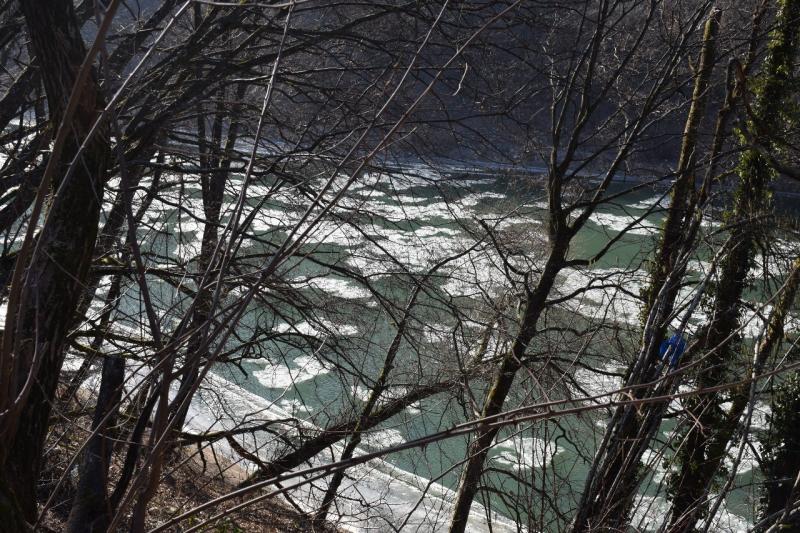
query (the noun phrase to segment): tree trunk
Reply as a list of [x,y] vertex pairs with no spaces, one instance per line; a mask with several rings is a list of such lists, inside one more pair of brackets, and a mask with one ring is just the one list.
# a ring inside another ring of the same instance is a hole
[[[487,395],[480,417],[494,416],[502,412],[503,406],[518,371],[521,367],[528,345],[535,335],[536,325],[545,305],[546,299],[565,260],[568,249],[569,233],[554,232],[549,257],[537,286],[528,296],[522,313],[520,330],[511,348],[500,364]],[[461,475],[451,518],[450,533],[462,533],[466,530],[470,509],[475,496],[478,492],[480,480],[483,474],[485,460],[500,428],[495,427],[487,429],[480,429],[468,448],[466,464]]]
[[[720,10],[715,10],[710,16],[705,26],[703,44],[697,69],[690,108],[687,116],[672,195],[661,237],[659,249],[651,269],[651,279],[646,298],[646,305],[643,312],[644,317],[648,316],[664,284],[675,266],[686,235],[687,220],[691,217],[696,183],[697,140],[698,130],[702,120],[705,115],[711,77],[715,63],[716,49],[716,37],[718,33],[721,15]],[[679,286],[669,287],[669,295],[665,297],[667,309],[664,314],[670,315]],[[662,334],[666,324],[655,324]]]
[[[51,406],[63,361],[66,336],[72,323],[93,254],[100,210],[100,205],[110,154],[106,133],[101,130],[89,144],[69,181],[65,183],[55,177],[54,185],[58,193],[53,197],[45,224],[37,237],[36,248],[25,271],[25,282],[20,286],[17,308],[9,310],[3,350],[4,387],[5,401],[13,401],[25,388],[29,373],[34,373],[32,385],[23,401],[25,421],[14,420],[4,421],[2,464],[3,477],[21,505],[25,518],[30,522],[36,515],[36,486]],[[25,0],[20,2],[45,86],[52,127],[60,123],[86,53],[71,0]],[[94,77],[90,76],[79,90],[78,107],[64,146],[62,166],[72,159],[104,104]],[[20,257],[16,269],[25,269],[25,257]],[[12,523],[8,516],[2,516],[2,524]]]
[[[640,353],[627,376],[626,386],[649,382],[658,363],[657,358],[660,340],[664,337],[679,289],[685,266],[679,264],[679,259],[693,244],[697,223],[692,218],[695,201],[695,173],[697,132],[705,112],[709,84],[715,61],[715,43],[721,15],[716,9],[710,15],[706,23],[690,108],[687,116],[679,158],[677,177],[651,276],[644,309],[645,327]],[[574,525],[574,531],[623,527],[638,485],[640,459],[645,447],[644,439],[651,435],[653,426],[659,423],[664,410],[659,406],[645,406],[642,410],[631,406],[619,407],[606,431],[605,444],[599,451],[587,480]],[[635,394],[640,399],[649,392],[640,388]]]
[[[703,330],[700,349],[709,352],[698,369],[698,389],[722,385],[728,379],[739,349],[739,337],[735,333],[739,325],[740,304],[755,246],[763,231],[751,222],[752,218],[760,214],[769,206],[768,187],[774,172],[766,158],[754,147],[742,154],[738,170],[740,181],[735,196],[731,216],[731,249],[724,259],[714,300],[713,319]],[[730,421],[720,405],[724,399],[718,394],[710,394],[693,401],[688,407],[696,423],[690,428],[677,456],[679,472],[670,479],[670,491],[673,496],[670,531],[680,532],[693,531],[698,518],[705,513],[705,495],[725,452],[725,446],[717,442],[730,432]],[[800,12],[800,0],[784,0],[781,6],[765,66],[765,85],[758,91],[754,111],[755,115],[749,125],[755,135],[757,144],[768,149],[772,147],[771,128],[778,128],[783,104],[791,94],[789,79],[794,65],[798,40]]]
[[[219,240],[218,230],[227,174],[225,170],[229,164],[238,135],[239,124],[234,118],[230,124],[227,140],[222,147],[223,112],[220,107],[215,114],[210,146],[206,138],[205,125],[205,115],[199,106],[197,123],[199,159],[202,168],[213,170],[208,174],[201,174],[202,199],[205,219],[197,270],[202,285],[198,289],[191,325],[191,329],[196,332],[191,338],[187,347],[182,379],[173,405],[181,406],[194,387],[201,367],[208,355],[206,346],[209,321],[212,319],[213,298],[215,285],[210,283]],[[188,409],[188,404],[178,408],[175,414],[177,418],[173,431],[177,433],[182,430]],[[237,93],[238,102],[243,98],[245,85],[241,85]],[[220,105],[225,99],[225,91],[221,90],[219,96]],[[195,22],[199,25],[199,15],[195,12]],[[221,158],[218,154],[220,150],[225,154]]]
[[[731,405],[730,409],[723,413],[719,424],[704,444],[706,456],[693,472],[698,477],[696,501],[706,501],[713,479],[723,462],[730,442],[740,425],[740,420],[750,402],[756,399],[751,393],[756,384],[755,381],[751,387],[739,387],[732,390]],[[767,360],[780,345],[784,335],[784,321],[794,303],[800,281],[800,260],[796,260],[788,278],[782,289],[782,293],[769,316],[764,336],[756,348],[751,375],[756,376],[761,374]],[[683,525],[689,517],[696,516],[695,506],[688,508],[673,508],[672,513],[674,523]],[[764,448],[769,456],[769,450],[779,449],[780,445],[776,443]],[[791,435],[791,430],[785,429],[785,435]],[[794,477],[788,484],[792,484]],[[705,481],[705,486],[700,485]]]
[[243,483],[243,487],[264,481],[289,471],[301,465],[350,434],[358,428],[362,431],[367,431],[401,412],[414,403],[446,391],[458,385],[460,379],[452,382],[446,382],[419,386],[401,397],[387,402],[368,416],[340,423],[327,427],[319,434],[308,439],[295,449],[267,463],[265,468],[259,470]]
[[[410,297],[402,318],[398,323],[396,332],[385,356],[381,371],[359,416],[350,438],[341,455],[339,461],[346,461],[351,459],[362,439],[363,431],[362,423],[368,420],[379,401],[381,396],[387,387],[387,382],[407,327],[411,311],[419,295],[422,286],[418,284],[414,289]],[[320,507],[314,517],[316,523],[323,525],[345,475],[345,469],[334,472],[326,490]]]
[[[107,493],[108,471],[115,440],[115,431],[109,429],[114,427],[122,393],[125,374],[125,358],[115,355],[109,355],[104,358],[99,391],[92,423],[92,431],[97,433],[90,440],[85,449],[80,468],[78,485],[67,524],[67,530],[71,533],[104,533],[111,518],[111,508]],[[106,301],[108,308],[102,317],[101,328],[105,329],[107,325],[121,291],[121,274],[117,274],[113,278]],[[99,350],[104,334],[100,332],[93,343],[92,349]]]

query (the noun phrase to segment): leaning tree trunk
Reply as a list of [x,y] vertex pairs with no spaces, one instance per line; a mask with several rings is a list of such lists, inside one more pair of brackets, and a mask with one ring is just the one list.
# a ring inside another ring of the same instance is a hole
[[[746,277],[761,230],[751,220],[769,209],[768,186],[774,173],[766,157],[757,148],[751,148],[742,155],[738,171],[740,180],[730,218],[732,223],[730,251],[724,259],[713,304],[713,320],[703,330],[700,349],[708,353],[698,370],[698,389],[704,389],[722,384],[729,378],[732,364],[739,349],[737,330],[741,308],[740,301],[746,286]],[[672,495],[671,531],[692,531],[699,516],[704,515],[706,495],[726,448],[715,442],[726,432],[728,414],[720,407],[724,399],[718,394],[709,394],[697,399],[688,406],[695,423],[689,430],[677,456],[679,472],[670,479],[670,491]],[[800,0],[783,0],[764,69],[765,83],[758,93],[749,126],[760,149],[769,149],[774,145],[770,134],[781,122],[782,107],[793,92],[790,83],[798,42],[800,11]]]
[[[661,239],[652,270],[643,313],[645,324],[641,351],[627,376],[626,385],[631,386],[651,381],[656,366],[660,339],[664,337],[686,266],[681,260],[693,245],[698,224],[693,215],[695,206],[697,132],[705,112],[710,81],[715,61],[715,44],[721,13],[716,10],[711,13],[705,26],[703,44],[700,55],[690,108],[687,116],[679,158],[677,176]],[[586,482],[574,525],[576,531],[599,528],[620,528],[625,523],[638,482],[640,457],[643,450],[642,436],[647,437],[652,427],[657,424],[663,410],[660,405],[642,407],[626,406],[619,407],[607,428],[605,437]],[[645,397],[649,391],[639,388],[634,394],[639,398]]]
[[[399,350],[406,331],[412,310],[423,286],[419,283],[413,290],[403,315],[397,325],[397,329],[388,349],[379,375],[357,420],[356,424],[342,453],[339,460],[343,462],[351,459],[356,451],[362,440],[364,430],[363,423],[369,420],[382,395],[388,387],[389,376],[394,366],[394,361]],[[321,505],[313,517],[315,522],[323,529],[325,521],[338,492],[345,475],[345,469],[334,472],[324,494]]]
[[[672,271],[676,266],[680,251],[687,236],[686,231],[687,222],[691,218],[696,184],[697,140],[699,127],[705,115],[711,77],[716,59],[716,37],[718,33],[721,15],[720,10],[715,10],[710,16],[705,26],[703,44],[695,78],[691,103],[685,125],[671,200],[663,228],[658,251],[651,268],[651,278],[646,297],[646,304],[642,316],[647,317],[654,306],[661,290]],[[668,287],[668,293],[664,298],[665,315],[670,315],[679,286]],[[661,335],[666,328],[666,324],[655,324]]]
[[[520,329],[509,351],[502,360],[487,394],[481,414],[484,418],[496,415],[502,412],[503,406],[518,371],[521,367],[528,346],[535,334],[537,322],[545,307],[546,300],[566,259],[571,232],[563,230],[553,232],[551,239],[551,250],[540,279],[535,288],[527,295],[522,312]],[[480,480],[483,474],[485,460],[499,430],[498,427],[477,430],[477,434],[468,447],[466,463],[461,475],[451,518],[450,529],[451,533],[463,533],[466,529],[472,503],[479,489]]]
[[[357,430],[363,433],[373,428],[395,416],[413,404],[452,389],[461,384],[460,378],[455,380],[417,386],[407,393],[398,398],[392,399],[372,410],[369,416],[360,415],[349,420],[337,423],[327,427],[318,434],[300,441],[299,445],[294,449],[266,463],[244,482],[239,487],[245,487],[264,482],[287,472],[309,461],[322,452],[348,436]],[[200,434],[195,440],[201,442],[209,438]],[[468,378],[476,369],[471,369],[465,374]]]
[[[86,52],[72,3],[68,0],[23,0],[20,4],[41,72],[46,92],[51,123],[54,128],[67,118],[69,130],[64,142],[60,170],[56,172],[53,183],[56,193],[52,198],[44,225],[36,238],[35,249],[31,254],[19,254],[12,289],[2,352],[2,386],[0,392],[2,408],[13,407],[14,414],[5,413],[0,430],[2,434],[0,484],[5,494],[13,493],[26,520],[34,520],[36,512],[36,486],[51,406],[64,356],[65,340],[71,326],[93,254],[100,212],[100,205],[110,154],[106,132],[101,128],[88,145],[69,180],[63,180],[66,164],[73,159],[104,104],[97,81],[89,74],[78,87],[76,83]],[[14,530],[21,520],[9,506],[1,505],[0,529]],[[74,119],[66,116],[67,105],[72,93],[75,106]],[[24,424],[18,419],[24,409]],[[30,373],[31,386],[26,386]]]

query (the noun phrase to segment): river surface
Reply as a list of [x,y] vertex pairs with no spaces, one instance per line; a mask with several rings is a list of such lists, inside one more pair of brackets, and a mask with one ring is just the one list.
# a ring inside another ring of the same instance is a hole
[[[350,188],[343,201],[307,236],[297,258],[285,263],[273,282],[260,289],[258,304],[250,307],[231,346],[242,359],[237,366],[216,367],[214,391],[204,391],[197,400],[189,426],[196,429],[293,415],[305,422],[296,431],[341,420],[362,407],[396,330],[387,309],[399,314],[409,296],[409,273],[421,275],[444,257],[460,255],[428,277],[434,289],[421,295],[382,402],[401,396],[420,381],[440,381],[477,353],[487,327],[493,326],[484,359],[502,354],[513,332],[518,275],[508,270],[529,271],[534,281],[545,253],[546,201],[534,178],[442,176],[420,165],[401,174],[366,174]],[[645,261],[651,254],[666,202],[662,189],[643,187],[601,207],[572,242],[570,258],[592,258],[614,240],[606,254],[586,267],[565,269],[560,276],[552,297],[581,294],[553,305],[540,322],[530,364],[520,374],[506,407],[569,397],[579,398],[619,388],[627,363],[636,354],[640,311],[638,295],[645,283]],[[504,429],[489,455],[486,482],[497,490],[477,501],[472,522],[477,531],[487,509],[506,519],[499,529],[514,529],[514,522],[556,526],[558,513],[570,513],[609,414],[604,408],[588,413]],[[466,448],[465,438],[452,438],[418,449],[390,454],[382,465],[358,468],[343,486],[342,514],[356,514],[342,525],[356,529],[382,529],[381,524],[401,525],[403,516],[414,509],[408,529],[435,530],[447,522],[448,506]],[[199,184],[184,181],[151,206],[139,231],[151,267],[192,266],[202,232]],[[241,272],[255,272],[295,226],[309,202],[302,187],[275,188],[273,182],[249,185],[244,215],[255,213],[238,249]],[[444,429],[469,418],[469,393],[458,403],[449,392],[422,399],[365,436],[361,450],[375,451]],[[657,529],[667,510],[663,484],[676,422],[668,418],[646,457],[646,474],[633,524],[642,529]],[[721,531],[744,531],[758,504],[754,489],[757,443],[747,450],[716,527]],[[179,286],[194,287],[188,278],[178,284],[153,282],[153,290],[163,310],[162,320],[167,331],[186,303]],[[144,333],[136,291],[132,289],[115,326],[122,331]],[[281,446],[273,436],[263,434],[245,442],[268,459]],[[226,301],[233,302],[247,291],[249,278],[244,274],[226,285]],[[690,265],[691,279],[701,279],[709,267],[709,251],[701,249]],[[229,218],[241,188],[241,178],[228,182],[225,222]],[[746,317],[745,336],[757,337],[764,323],[754,311]],[[309,508],[320,498],[320,490],[304,488],[294,496]],[[703,236],[712,243],[721,225],[710,211]],[[466,389],[480,403],[486,382],[476,378]],[[752,424],[764,428],[768,407],[760,401]],[[700,308],[691,318],[686,334],[690,337],[705,316]],[[694,294],[691,284],[682,292],[681,302],[688,302]],[[631,183],[616,183],[610,192],[625,191]],[[488,226],[497,239],[482,239]],[[358,279],[343,274],[343,268],[356,273]],[[316,462],[335,459],[328,452]],[[793,242],[780,243],[793,251]],[[431,497],[420,498],[426,487]]]

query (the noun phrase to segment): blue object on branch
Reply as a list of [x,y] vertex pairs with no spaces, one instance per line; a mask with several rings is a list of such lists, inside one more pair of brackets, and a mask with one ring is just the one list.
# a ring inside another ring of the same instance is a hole
[[661,342],[659,350],[659,356],[662,361],[669,355],[669,366],[672,370],[676,368],[681,357],[686,349],[686,341],[683,336],[678,333],[676,333]]

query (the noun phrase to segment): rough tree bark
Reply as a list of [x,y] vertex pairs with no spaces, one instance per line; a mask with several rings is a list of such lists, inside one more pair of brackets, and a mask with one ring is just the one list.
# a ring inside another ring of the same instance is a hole
[[[79,479],[67,524],[67,530],[71,533],[101,533],[106,531],[112,511],[107,492],[109,466],[115,441],[114,427],[122,394],[125,371],[125,358],[118,355],[109,355],[104,357],[99,391],[91,428],[96,434],[92,436],[85,449],[79,472]],[[110,318],[116,307],[116,301],[121,294],[122,274],[116,274],[113,279],[106,300],[106,308],[101,319],[101,331],[94,340],[91,349],[99,350],[104,339],[104,330],[108,327]]]
[[[705,112],[710,80],[715,61],[715,42],[721,15],[716,9],[710,15],[706,23],[690,108],[687,116],[679,159],[676,182],[646,296],[646,306],[643,314],[646,322],[641,351],[637,360],[641,363],[631,368],[625,384],[632,385],[649,381],[657,361],[658,341],[664,337],[679,289],[684,266],[678,262],[687,247],[691,246],[694,232],[688,228],[697,222],[692,220],[695,201],[697,131]],[[607,445],[599,451],[584,490],[574,525],[574,531],[620,528],[625,523],[638,481],[638,468],[642,447],[638,437],[649,411],[625,406],[618,409],[606,431]],[[642,389],[637,392],[638,397],[645,397],[646,391]]]
[[[724,383],[729,374],[729,368],[739,348],[737,331],[741,309],[740,301],[746,286],[747,273],[753,257],[755,245],[762,232],[759,225],[751,223],[753,218],[763,213],[769,206],[768,185],[775,173],[768,160],[754,147],[742,154],[738,172],[740,179],[730,217],[732,225],[730,250],[724,258],[714,297],[712,319],[700,335],[700,353],[709,352],[698,369],[698,388],[708,388]],[[705,513],[705,493],[715,474],[726,447],[715,443],[718,437],[727,433],[725,429],[727,415],[720,405],[723,400],[718,393],[704,396],[688,406],[696,423],[689,431],[677,457],[680,472],[669,481],[672,500],[671,531],[693,531],[698,517]],[[782,105],[791,94],[790,79],[797,51],[800,14],[800,0],[782,0],[764,69],[764,84],[758,92],[749,126],[757,145],[768,148],[773,145],[772,132],[781,121]]]
[[[36,487],[50,410],[64,356],[65,340],[73,319],[92,258],[99,218],[101,200],[110,154],[107,136],[103,129],[92,139],[68,181],[63,183],[63,174],[54,178],[54,190],[58,191],[51,200],[46,221],[37,238],[36,249],[27,265],[16,308],[13,313],[10,306],[2,353],[4,402],[8,404],[23,391],[29,374],[34,372],[32,386],[23,401],[25,424],[18,424],[6,414],[3,424],[0,484],[6,493],[12,493],[21,507],[22,517],[5,504],[1,506],[0,528],[12,531],[21,526],[21,520],[33,521],[36,513]],[[43,78],[52,126],[56,127],[61,121],[86,52],[72,2],[68,0],[23,0],[20,5]],[[72,159],[104,105],[96,79],[90,75],[79,91],[78,107],[63,149],[62,168]],[[26,265],[17,264],[16,269],[24,269]]]

